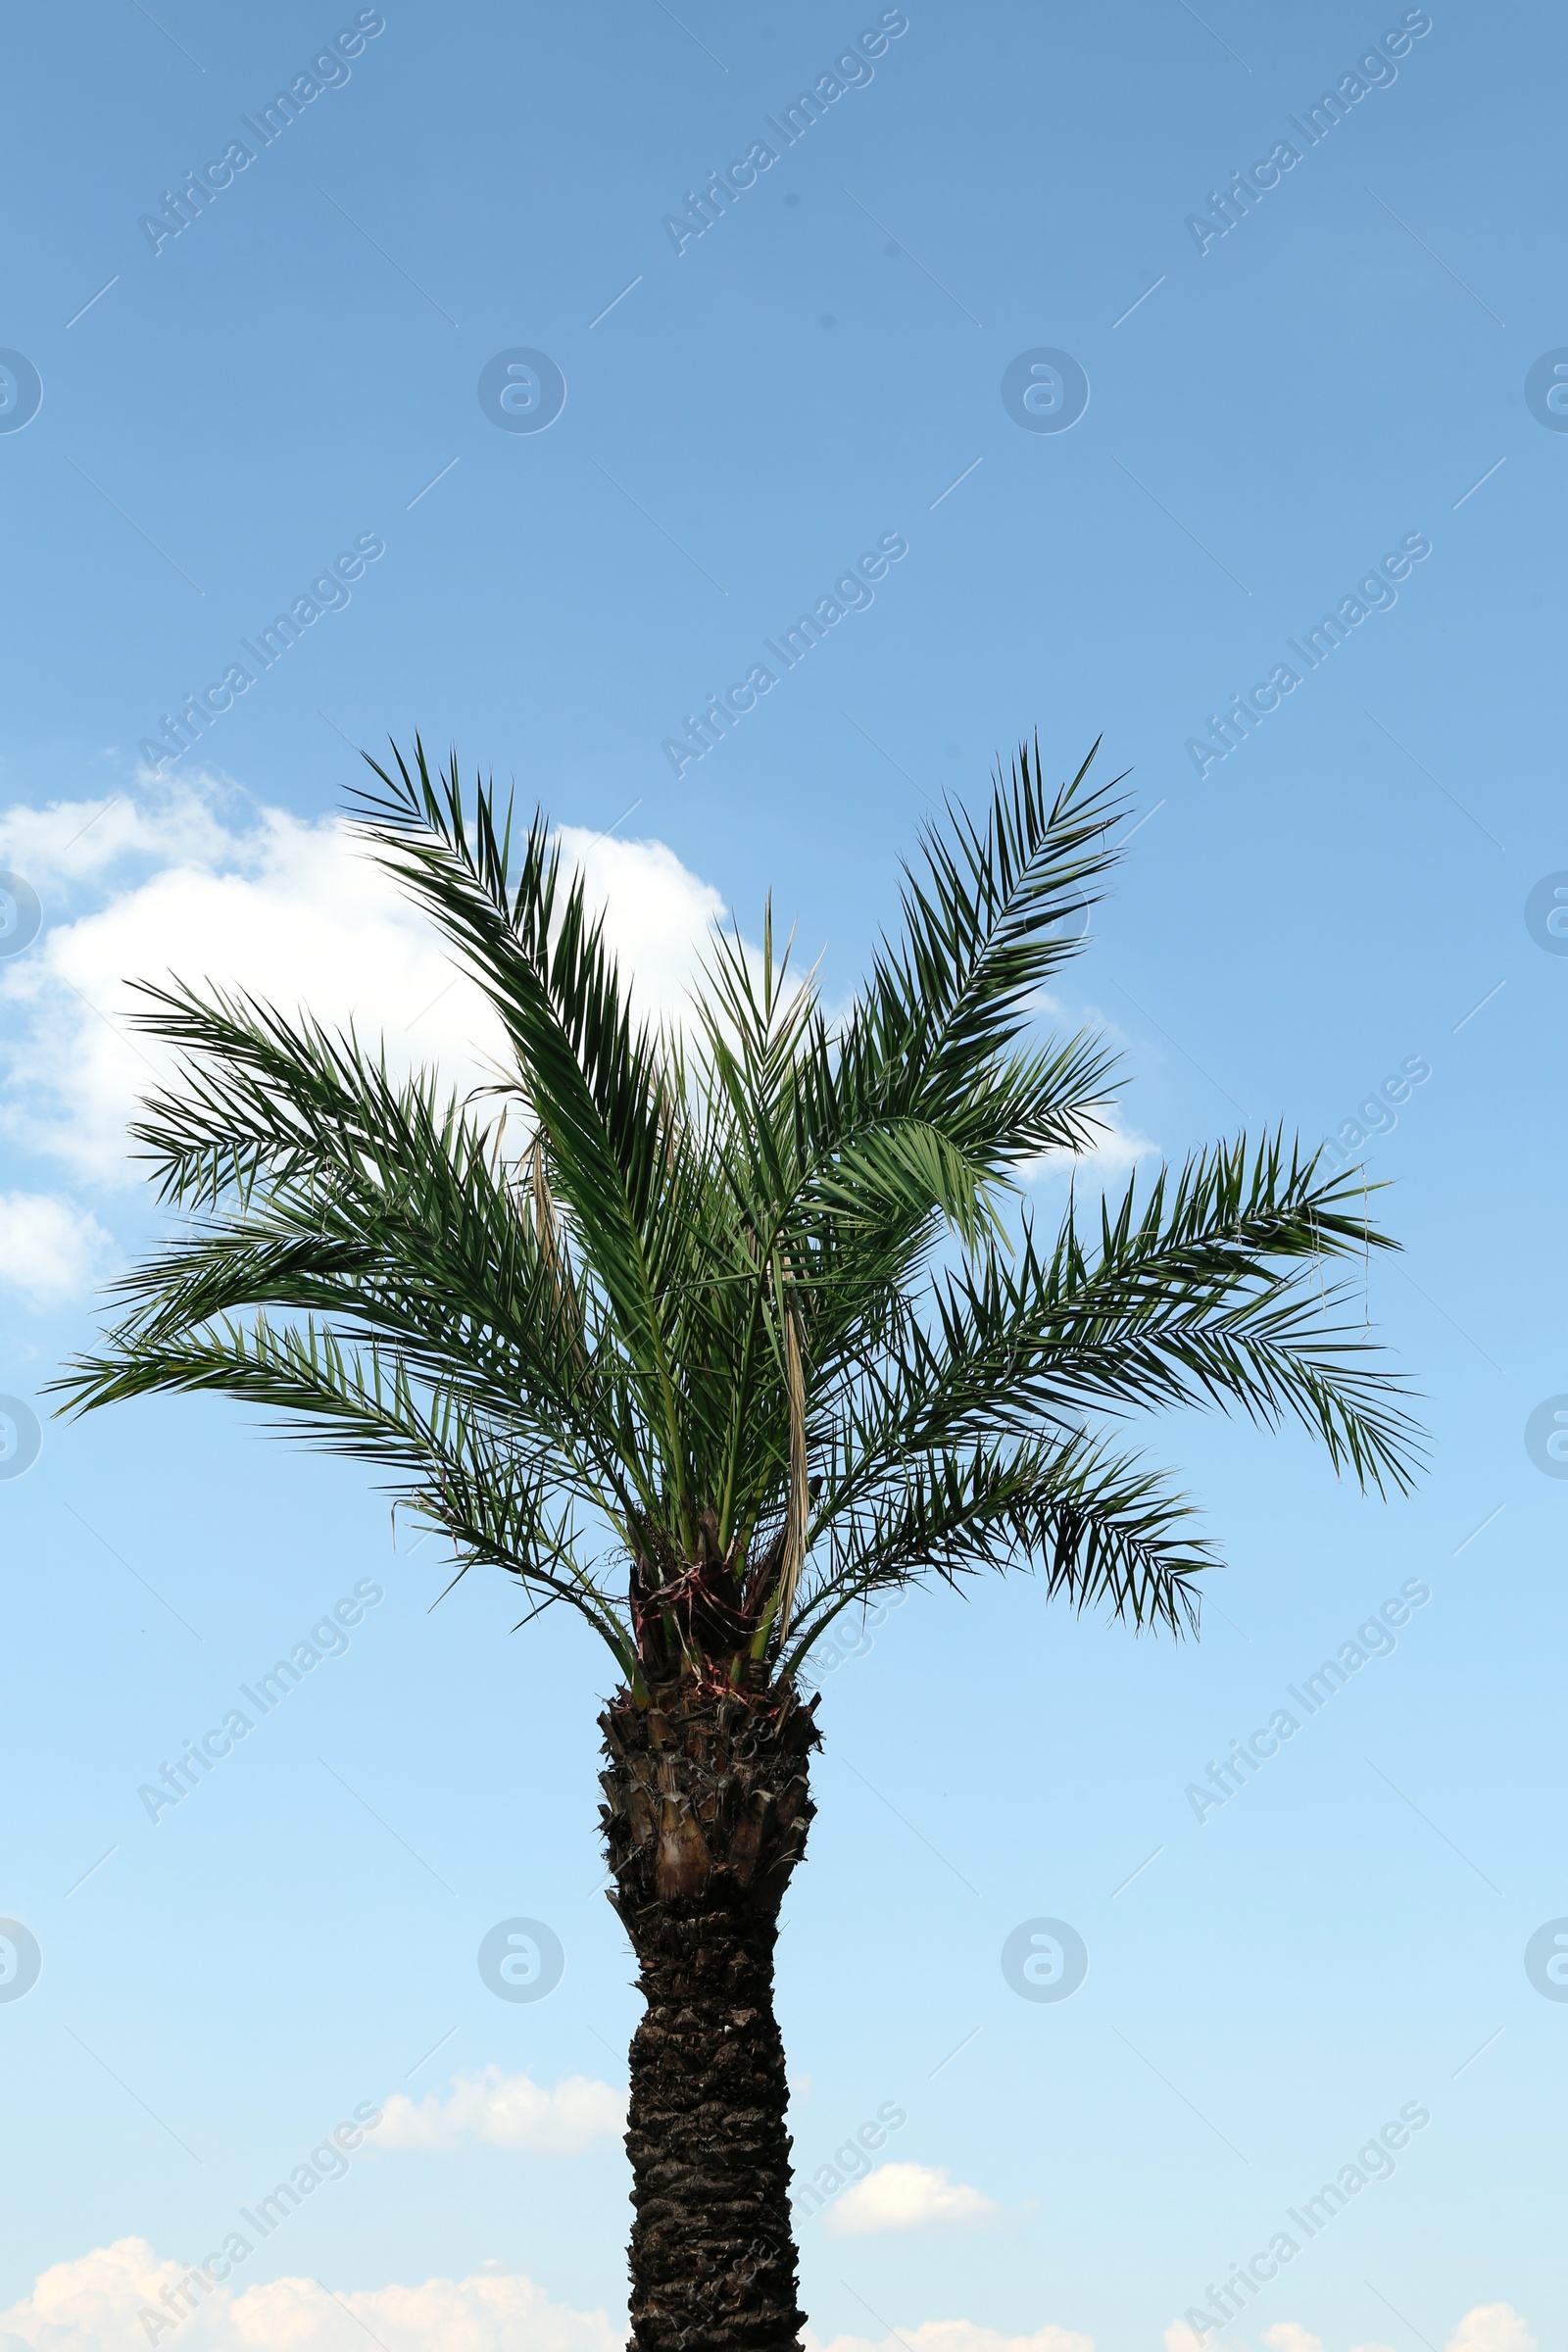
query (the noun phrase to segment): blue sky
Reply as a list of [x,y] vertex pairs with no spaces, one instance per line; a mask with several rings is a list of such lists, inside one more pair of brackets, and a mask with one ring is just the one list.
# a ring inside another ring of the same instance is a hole
[[[667,7],[226,13],[191,0],[113,4],[9,27],[1,369],[0,863],[37,893],[38,936],[0,964],[0,1389],[26,1408],[94,1324],[93,1287],[155,1229],[122,1138],[140,1082],[121,982],[135,971],[231,972],[470,1066],[475,1019],[429,940],[354,868],[332,821],[367,746],[415,732],[539,798],[587,860],[647,999],[672,1004],[714,909],[757,936],[768,888],[838,1002],[850,996],[920,819],[1037,727],[1048,768],[1130,768],[1138,833],[1060,1014],[1105,1022],[1129,1057],[1111,1174],[1247,1125],[1356,1140],[1405,1256],[1370,1268],[1365,1310],[1423,1390],[1433,1466],[1409,1501],[1363,1500],[1300,1442],[1184,1416],[1146,1433],[1201,1498],[1228,1560],[1200,1642],[1176,1649],[1049,1611],[1030,1581],[913,1598],[824,1678],[820,1816],[787,1906],[779,1981],[803,2174],[895,2108],[871,2183],[800,2226],[815,2335],[938,2352],[1189,2352],[1182,2322],[1409,2106],[1431,2117],[1217,2337],[1227,2349],[1525,2352],[1568,2322],[1553,2235],[1568,2011],[1526,1974],[1529,1938],[1568,1913],[1560,1830],[1563,1484],[1525,1429],[1568,1385],[1559,1062],[1568,963],[1526,902],[1568,862],[1560,772],[1565,434],[1527,375],[1568,343],[1553,236],[1564,29],[1551,11],[1135,1],[1116,11]],[[635,2003],[596,1847],[598,1654],[477,1574],[430,1613],[446,1575],[356,1470],[268,1442],[231,1407],[183,1401],[46,1429],[38,1461],[0,1485],[7,1807],[0,1910],[38,1942],[38,1982],[0,2007],[5,2340],[114,2352],[147,2341],[135,2312],[364,2103],[386,2119],[180,2332],[189,2344],[475,2343],[602,2352],[621,2325],[626,2176],[615,2125]],[[1183,1794],[1411,1586],[1429,1594],[1223,1807]],[[150,1810],[137,1790],[318,1626],[320,1662],[177,1806]],[[509,1918],[545,1921],[566,1957],[547,1999],[499,2000],[475,1965],[481,1937]],[[1002,1973],[1004,1941],[1031,1919],[1068,1922],[1090,1953],[1070,1999],[1023,2000]],[[1003,377],[1042,350],[1075,362],[1089,400],[1067,430],[1022,429]],[[500,429],[485,368],[542,353],[565,387],[544,430]],[[664,747],[759,663],[776,677],[699,760]],[[760,142],[779,151],[704,229],[664,224]],[[181,753],[167,723],[236,665],[252,675]],[[828,598],[847,607],[789,668],[767,647]],[[840,92],[789,146],[772,120],[827,75]],[[257,112],[303,74],[318,87],[264,144]],[[167,199],[211,161],[208,202],[173,234]],[[1274,676],[1226,754],[1214,722]],[[1345,92],[1333,129],[1302,127],[1324,91]],[[883,550],[869,599],[835,584]]]

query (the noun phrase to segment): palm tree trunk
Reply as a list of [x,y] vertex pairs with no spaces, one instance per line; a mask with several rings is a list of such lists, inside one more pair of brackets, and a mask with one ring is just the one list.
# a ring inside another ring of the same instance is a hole
[[808,1788],[808,1751],[819,1740],[811,1710],[787,1686],[716,1693],[688,1682],[656,1691],[642,1707],[622,1689],[601,1719],[608,1761],[602,1818],[614,1888],[611,1896],[636,1951],[646,2011],[630,2045],[631,2094],[626,2143],[633,2170],[631,2322],[636,2352],[790,2352],[804,2324],[790,2213],[790,2147],[784,2052],[773,2011],[773,1959],[778,1908],[813,1814]]

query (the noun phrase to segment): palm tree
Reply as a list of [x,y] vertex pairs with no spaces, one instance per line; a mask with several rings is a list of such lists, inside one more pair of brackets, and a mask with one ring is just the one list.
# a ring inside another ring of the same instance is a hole
[[180,1050],[180,1074],[133,1129],[183,1226],[119,1285],[122,1319],[59,1381],[79,1410],[149,1392],[219,1390],[289,1414],[298,1435],[384,1467],[409,1504],[451,1540],[459,1574],[483,1561],[517,1579],[533,1616],[562,1603],[603,1639],[619,1681],[604,1712],[603,1824],[617,1909],[636,1954],[646,2010],[631,2044],[632,2321],[638,2352],[779,2352],[799,2335],[785,2065],[771,1998],[778,1904],[807,1841],[816,1702],[801,1680],[825,1628],[886,1588],[1026,1565],[1070,1603],[1175,1633],[1196,1625],[1199,1578],[1214,1557],[1166,1476],[1110,1443],[1103,1422],[1155,1403],[1234,1405],[1268,1427],[1294,1415],[1363,1487],[1407,1489],[1419,1437],[1361,1324],[1339,1323],[1323,1264],[1382,1248],[1358,1174],[1328,1180],[1281,1136],[1220,1144],[1044,1246],[1016,1196],[1029,1161],[1090,1150],[1102,1132],[1113,1061],[1096,1036],[1032,1037],[1037,991],[1082,943],[1071,934],[1115,858],[1116,786],[1047,788],[1026,747],[978,820],[954,808],[906,873],[903,937],[880,945],[861,996],[835,1025],[763,925],[760,955],[719,931],[683,1034],[637,1024],[602,931],[538,814],[518,848],[492,790],[398,755],[355,800],[362,837],[432,916],[500,1017],[509,1056],[492,1089],[459,1099],[426,1071],[399,1081],[378,1051],[241,996],[148,988],[144,1026]]

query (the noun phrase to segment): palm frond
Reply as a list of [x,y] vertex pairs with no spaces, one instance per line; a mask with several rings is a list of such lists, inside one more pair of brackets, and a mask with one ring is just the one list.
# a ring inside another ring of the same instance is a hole
[[1062,1595],[1078,1610],[1105,1604],[1115,1616],[1175,1631],[1196,1622],[1196,1581],[1215,1560],[1210,1546],[1193,1532],[1191,1506],[1156,1473],[1081,1431],[1014,1446],[978,1440],[966,1451],[947,1446],[914,1458],[869,1503],[856,1510],[834,1546],[832,1561],[808,1595],[790,1664],[793,1671],[836,1615],[878,1589],[933,1574],[948,1582],[985,1569],[1039,1568],[1051,1596]]
[[1042,988],[1083,944],[1082,921],[1116,858],[1117,784],[1046,786],[1038,746],[1024,748],[976,816],[952,807],[904,876],[901,933],[879,943],[861,995],[836,1024],[764,917],[760,953],[735,928],[715,933],[685,1036],[639,1018],[585,887],[538,812],[524,828],[490,785],[432,768],[419,742],[355,797],[361,837],[428,915],[501,1021],[507,1055],[482,1098],[444,1093],[432,1072],[394,1076],[381,1047],[227,991],[144,989],[144,1025],[177,1051],[178,1075],[150,1098],[133,1132],[179,1230],[115,1287],[115,1322],[56,1385],[78,1411],[155,1391],[220,1391],[264,1408],[310,1442],[380,1466],[402,1499],[452,1540],[457,1564],[491,1563],[528,1587],[533,1613],[564,1600],[592,1626],[638,1688],[686,1671],[743,1682],[758,1664],[793,1674],[833,1618],[882,1587],[1025,1568],[1071,1605],[1181,1632],[1216,1555],[1178,1490],[1101,1426],[1163,1405],[1208,1405],[1308,1430],[1337,1469],[1383,1493],[1408,1489],[1421,1456],[1406,1391],[1351,1309],[1350,1268],[1383,1248],[1358,1171],[1328,1178],[1282,1134],[1220,1143],[1041,1240],[1018,1199],[1030,1159],[1094,1147],[1116,1086],[1116,1058],[1095,1034],[1039,1035]]

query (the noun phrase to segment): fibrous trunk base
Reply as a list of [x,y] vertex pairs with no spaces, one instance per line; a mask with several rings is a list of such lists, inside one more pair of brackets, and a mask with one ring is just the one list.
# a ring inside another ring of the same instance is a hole
[[621,1691],[602,1719],[608,1758],[602,1818],[615,1886],[612,1897],[633,1940],[646,2009],[631,2045],[631,2100],[626,2143],[633,2170],[632,2329],[637,2352],[790,2352],[803,2326],[789,2201],[791,2170],[784,2051],[773,2012],[773,1959],[779,1901],[804,1845],[810,1815],[807,1760],[817,1736],[811,1714],[785,1686],[761,1692],[711,1692],[689,1683],[655,1694],[644,1708]]

